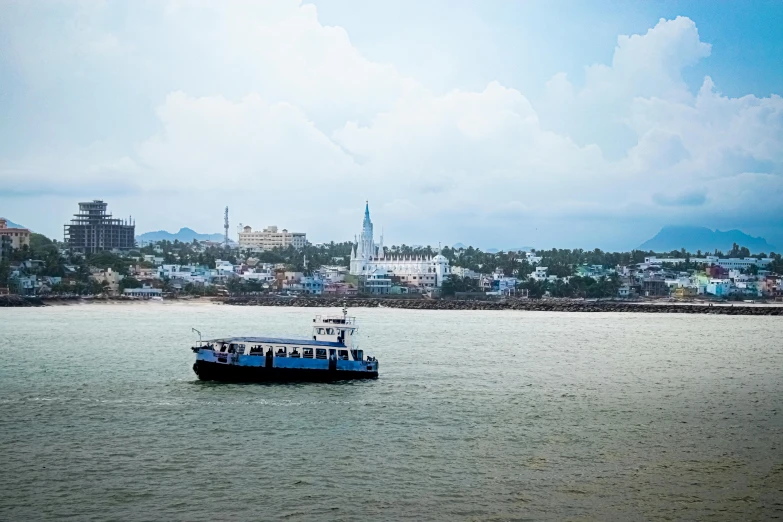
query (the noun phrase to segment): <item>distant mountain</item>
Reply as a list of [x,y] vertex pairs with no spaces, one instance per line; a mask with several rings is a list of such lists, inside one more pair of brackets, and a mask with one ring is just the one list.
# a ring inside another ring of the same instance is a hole
[[725,252],[731,250],[733,244],[737,243],[740,247],[746,247],[753,253],[768,253],[776,248],[768,243],[764,238],[750,236],[738,230],[720,231],[702,227],[676,226],[666,226],[656,236],[642,244],[638,249],[646,251],[666,252],[683,249],[694,254],[698,250],[705,252],[712,252],[716,249]]
[[136,237],[137,241],[142,242],[162,241],[165,240],[171,241],[178,240],[181,242],[192,242],[194,239],[198,241],[211,241],[220,242],[224,240],[224,235],[219,233],[209,234],[200,234],[188,228],[181,228],[177,233],[173,234],[166,231],[162,231],[147,232]]

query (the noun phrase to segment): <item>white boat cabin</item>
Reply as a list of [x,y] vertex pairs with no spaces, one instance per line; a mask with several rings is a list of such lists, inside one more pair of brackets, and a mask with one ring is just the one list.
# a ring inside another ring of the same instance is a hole
[[203,341],[197,349],[204,349],[215,352],[219,362],[224,362],[228,358],[236,358],[240,356],[261,356],[274,359],[280,358],[358,361],[376,361],[371,357],[365,358],[355,341],[357,327],[355,317],[350,317],[345,312],[343,315],[327,316],[318,315],[313,319],[312,338],[305,340],[259,337],[235,337]]
[[317,315],[313,320],[312,338],[316,341],[333,342],[341,344],[349,347],[353,347],[354,341],[354,335],[357,328],[355,317],[350,317],[345,314],[337,316],[325,316]]

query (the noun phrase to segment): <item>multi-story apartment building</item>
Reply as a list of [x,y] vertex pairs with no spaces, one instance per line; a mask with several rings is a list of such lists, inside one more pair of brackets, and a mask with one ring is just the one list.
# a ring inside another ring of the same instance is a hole
[[129,250],[135,248],[135,225],[132,221],[113,218],[111,214],[107,214],[107,204],[99,199],[91,202],[79,202],[79,212],[73,216],[71,223],[64,226],[64,240],[70,250],[74,252],[89,253],[105,250]]
[[306,243],[306,233],[290,232],[286,229],[278,230],[278,226],[270,226],[265,228],[261,231],[255,231],[249,226],[245,226],[239,234],[239,246],[241,249],[260,250],[270,250],[276,248],[280,248],[284,249],[292,246],[297,249],[303,248]]

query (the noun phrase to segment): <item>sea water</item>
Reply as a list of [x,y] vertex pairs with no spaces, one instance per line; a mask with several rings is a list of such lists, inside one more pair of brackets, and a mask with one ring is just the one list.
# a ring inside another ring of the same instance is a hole
[[206,336],[260,335],[308,338],[313,315],[327,310],[194,304],[149,303],[120,305],[82,305],[0,310],[0,520],[451,520],[647,520],[680,519],[763,520],[783,516],[783,325],[781,318],[651,314],[434,311],[353,308],[360,325],[359,347],[380,360],[379,380],[324,384],[224,384],[198,381],[192,370],[194,326]]

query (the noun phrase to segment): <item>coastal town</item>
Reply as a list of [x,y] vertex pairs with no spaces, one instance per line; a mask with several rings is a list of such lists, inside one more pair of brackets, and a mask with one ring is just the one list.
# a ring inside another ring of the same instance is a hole
[[10,226],[8,220],[0,217],[0,294],[43,299],[109,299],[138,300],[205,297],[221,298],[257,296],[294,297],[350,297],[489,300],[498,299],[549,299],[721,301],[783,301],[782,256],[773,252],[755,254],[735,243],[728,252],[690,253],[684,250],[662,253],[635,251],[620,253],[563,249],[486,252],[471,247],[385,246],[382,234],[377,239],[367,202],[354,241],[311,244],[304,233],[268,226],[258,231],[249,226],[239,227],[235,241],[230,236],[226,208],[224,241],[137,241],[134,220],[113,218],[103,200],[79,202],[78,210],[64,228],[62,241],[51,239],[22,227]]

